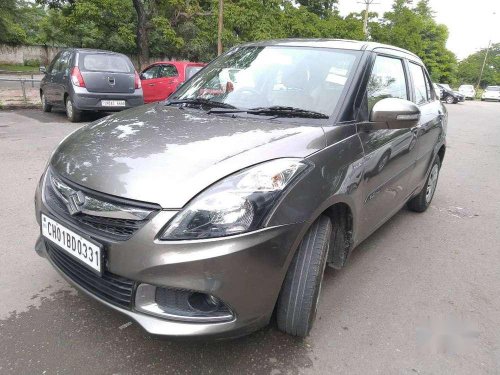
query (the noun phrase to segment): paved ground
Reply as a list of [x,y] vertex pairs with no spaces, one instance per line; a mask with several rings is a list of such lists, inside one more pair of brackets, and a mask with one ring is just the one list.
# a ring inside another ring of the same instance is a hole
[[420,215],[403,210],[360,246],[342,271],[327,270],[317,321],[310,337],[304,341],[298,341],[280,333],[272,326],[243,339],[226,342],[186,342],[151,337],[126,318],[77,293],[62,280],[46,261],[35,255],[33,247],[38,231],[34,216],[32,199],[35,186],[53,147],[77,126],[66,122],[62,113],[46,114],[33,110],[0,113],[0,322],[0,374],[140,374],[155,373],[230,374],[460,374],[500,374],[500,103],[467,102],[450,106],[449,145],[437,192],[431,209]]

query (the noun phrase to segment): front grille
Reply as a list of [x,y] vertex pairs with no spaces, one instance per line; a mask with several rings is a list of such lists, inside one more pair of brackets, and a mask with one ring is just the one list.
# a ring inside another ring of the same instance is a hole
[[[50,178],[46,179],[44,196],[46,204],[57,216],[61,217],[68,222],[89,233],[104,237],[108,239],[121,241],[129,239],[135,233],[147,223],[150,219],[158,210],[151,207],[145,207],[152,212],[148,217],[143,220],[137,220],[96,216],[83,213],[79,213],[71,215],[65,203],[57,194],[50,182]],[[72,184],[72,188],[76,190],[81,190],[82,188]],[[105,201],[113,202],[112,197]],[[91,196],[87,191],[85,194]],[[130,207],[139,207],[130,205]]]
[[45,240],[47,252],[53,263],[68,277],[77,284],[86,290],[104,300],[110,303],[130,310],[132,306],[132,297],[134,285],[134,281],[125,278],[111,273],[107,271],[104,271],[101,278],[96,274],[82,265],[56,246]]

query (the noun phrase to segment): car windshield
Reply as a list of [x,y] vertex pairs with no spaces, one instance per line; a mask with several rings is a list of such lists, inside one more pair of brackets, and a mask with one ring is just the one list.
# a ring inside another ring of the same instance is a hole
[[317,112],[321,114],[331,115],[340,99],[343,91],[353,72],[356,61],[359,55],[359,51],[329,49],[273,46],[264,47],[258,46],[234,48],[214,61],[176,93],[171,101],[201,100],[224,104],[232,107],[248,109],[285,107]]
[[500,86],[488,86],[486,89],[486,91],[500,91]]
[[127,73],[133,73],[133,67],[126,57],[120,55],[101,53],[90,54],[83,54],[80,58],[80,69],[86,71],[114,72]]

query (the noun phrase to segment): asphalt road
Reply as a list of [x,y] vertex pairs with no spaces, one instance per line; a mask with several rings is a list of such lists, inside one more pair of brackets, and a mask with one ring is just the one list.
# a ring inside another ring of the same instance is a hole
[[227,374],[500,374],[500,103],[467,102],[448,106],[450,116],[447,153],[433,204],[425,214],[418,214],[403,210],[356,249],[347,266],[341,271],[327,270],[316,323],[309,338],[303,341],[288,337],[271,326],[248,337],[227,342],[189,342],[152,337],[126,318],[77,293],[62,280],[46,261],[35,254],[33,247],[38,231],[33,211],[33,195],[37,181],[54,146],[78,125],[67,123],[62,113],[47,114],[34,110],[0,112],[0,374],[155,374],[160,373]]

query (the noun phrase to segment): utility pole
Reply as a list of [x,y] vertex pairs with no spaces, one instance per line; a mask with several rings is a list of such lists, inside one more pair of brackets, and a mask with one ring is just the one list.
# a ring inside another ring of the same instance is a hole
[[480,73],[476,89],[478,89],[480,88],[480,84],[482,77],[485,66],[489,52],[491,45],[491,39],[488,44],[488,45],[485,56]]
[[223,21],[223,0],[219,0],[219,4],[218,21],[218,49],[217,51],[219,56],[221,54],[223,49],[222,44]]
[[368,39],[368,17],[369,9],[370,5],[374,4],[378,4],[379,3],[374,3],[374,0],[363,0],[363,2],[357,2],[365,5],[365,10],[363,27],[363,31],[365,35],[365,38]]

